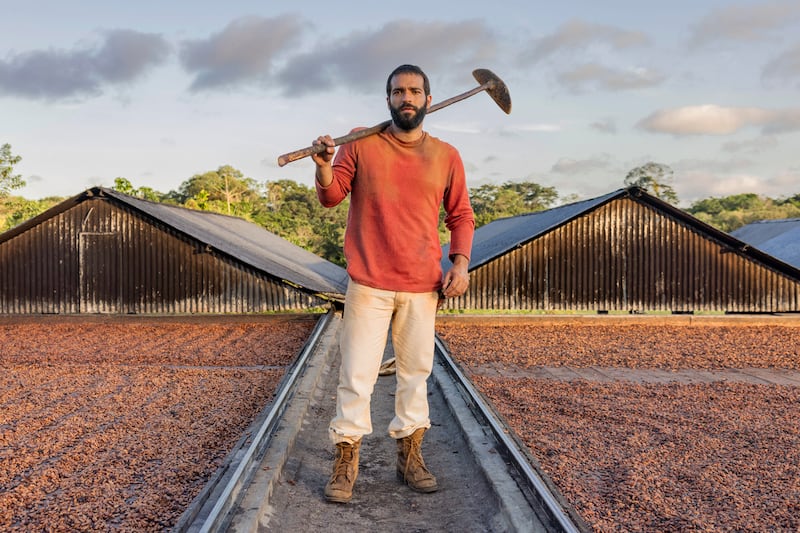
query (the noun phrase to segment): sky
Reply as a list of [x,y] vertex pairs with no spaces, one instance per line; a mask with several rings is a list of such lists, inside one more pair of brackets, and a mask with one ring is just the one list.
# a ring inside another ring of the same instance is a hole
[[621,188],[629,171],[650,161],[669,166],[681,207],[702,198],[751,193],[777,198],[800,194],[800,1],[595,1],[473,0],[402,3],[366,1],[326,2],[91,0],[76,1],[0,0],[4,22],[0,37],[0,144],[8,143],[22,160],[14,169],[28,184],[16,193],[30,199],[75,195],[92,186],[112,186],[116,177],[166,193],[193,176],[228,165],[259,182],[289,179],[312,186],[314,167],[309,158],[278,167],[277,156],[309,145],[319,134],[344,135],[356,126],[372,126],[389,118],[385,95],[386,76],[400,63],[418,64],[430,77],[434,104],[478,86],[471,71],[488,68],[506,83],[514,106],[508,116],[483,92],[426,116],[424,129],[460,150],[470,187],[528,180],[556,189],[562,201],[592,198]]

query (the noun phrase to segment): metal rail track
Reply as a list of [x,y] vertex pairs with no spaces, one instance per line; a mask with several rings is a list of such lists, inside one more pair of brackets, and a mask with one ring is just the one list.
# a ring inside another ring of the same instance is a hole
[[[321,337],[332,321],[334,313],[330,312],[319,320],[300,354],[282,381],[268,412],[258,424],[249,441],[243,440],[220,470],[193,502],[173,529],[174,533],[206,533],[224,531],[230,526],[234,514],[266,451],[311,355],[317,348]],[[453,360],[443,342],[436,336],[436,350],[447,376],[435,375],[441,387],[445,379],[451,383],[442,388],[446,398],[449,394],[460,394],[467,408],[490,432],[495,441],[494,448],[503,459],[503,467],[514,470],[513,478],[526,495],[527,504],[547,526],[547,531],[574,533],[586,531],[579,519],[573,520],[517,444],[509,435],[509,430],[473,386]],[[515,512],[530,514],[531,510],[517,509]],[[524,517],[519,523],[524,524],[517,530],[526,530]],[[449,404],[453,399],[445,399]]]

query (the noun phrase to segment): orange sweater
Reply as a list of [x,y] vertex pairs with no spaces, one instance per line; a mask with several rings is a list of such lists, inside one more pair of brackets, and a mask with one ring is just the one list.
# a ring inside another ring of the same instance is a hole
[[319,201],[326,207],[334,207],[351,193],[344,247],[348,273],[355,282],[380,289],[408,292],[425,292],[438,290],[442,286],[441,249],[438,233],[439,209],[443,202],[446,213],[445,223],[451,234],[450,258],[457,254],[470,258],[474,227],[474,217],[470,203],[462,161],[456,149],[450,145],[425,133],[420,140],[410,143],[401,142],[387,130],[340,147],[333,162],[333,181],[327,188],[316,184]]

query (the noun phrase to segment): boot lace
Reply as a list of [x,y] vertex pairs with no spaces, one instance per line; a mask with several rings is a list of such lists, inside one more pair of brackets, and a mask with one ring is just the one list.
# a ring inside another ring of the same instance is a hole
[[[409,446],[406,457],[404,472],[404,476],[408,478],[409,470],[413,470],[417,475],[423,473],[429,476],[431,475],[426,466],[423,459],[421,445],[422,444],[421,439],[412,438],[408,438]],[[417,472],[418,469],[422,472]]]
[[353,446],[346,443],[337,443],[338,455],[336,462],[335,460],[334,471],[332,477],[335,479],[343,476],[347,481],[351,481],[352,465],[354,457]]

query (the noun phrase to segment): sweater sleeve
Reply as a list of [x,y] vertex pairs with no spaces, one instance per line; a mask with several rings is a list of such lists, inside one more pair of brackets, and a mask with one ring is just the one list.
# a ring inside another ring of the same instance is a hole
[[446,214],[445,224],[451,234],[451,240],[449,250],[449,257],[452,261],[455,255],[462,255],[470,259],[475,224],[474,216],[469,197],[463,163],[458,153],[454,151],[451,169],[450,183],[444,195],[444,206]]
[[[356,143],[351,143],[340,146],[334,158],[332,166],[333,172],[333,180],[331,184],[326,187],[321,186],[315,178],[315,183],[317,195],[320,202],[324,207],[334,207],[343,201],[351,191],[352,187],[352,181],[355,175],[356,159],[354,151]],[[364,128],[357,128],[352,131],[356,131]]]

